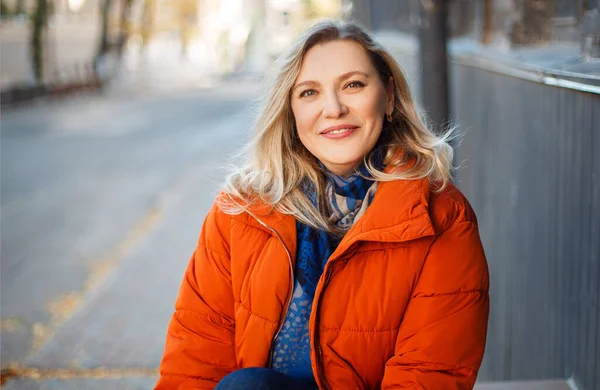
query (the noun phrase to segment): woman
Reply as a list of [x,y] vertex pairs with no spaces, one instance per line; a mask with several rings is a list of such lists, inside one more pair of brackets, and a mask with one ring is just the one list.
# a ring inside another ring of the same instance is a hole
[[246,166],[230,176],[204,224],[197,247],[186,272],[169,329],[157,389],[368,389],[414,388],[423,389],[472,389],[484,350],[489,307],[487,266],[474,214],[466,199],[451,183],[452,150],[445,137],[439,137],[426,128],[417,113],[404,77],[396,61],[355,24],[322,22],[306,32],[284,59],[257,125]]

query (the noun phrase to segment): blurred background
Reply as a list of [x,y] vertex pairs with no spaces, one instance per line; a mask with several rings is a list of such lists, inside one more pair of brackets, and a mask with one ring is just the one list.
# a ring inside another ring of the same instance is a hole
[[168,324],[179,285],[202,224],[233,154],[247,140],[263,77],[269,66],[303,29],[324,17],[358,21],[392,52],[405,70],[414,94],[435,128],[452,121],[465,133],[461,143],[455,145],[460,169],[455,180],[477,213],[491,272],[491,311],[487,348],[476,389],[600,389],[600,22],[596,0],[0,0],[1,162],[1,346],[2,388],[11,389],[149,389],[155,384]]

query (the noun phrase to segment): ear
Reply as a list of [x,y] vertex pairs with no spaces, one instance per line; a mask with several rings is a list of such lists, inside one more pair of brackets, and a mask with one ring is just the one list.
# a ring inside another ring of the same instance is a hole
[[393,113],[394,109],[395,98],[394,91],[395,91],[394,84],[394,80],[392,76],[390,76],[386,87],[386,116],[387,114],[391,115]]

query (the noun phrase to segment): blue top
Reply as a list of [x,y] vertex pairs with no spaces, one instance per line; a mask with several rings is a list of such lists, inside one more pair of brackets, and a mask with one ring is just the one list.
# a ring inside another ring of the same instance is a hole
[[[276,370],[300,380],[315,384],[311,365],[310,352],[309,321],[316,285],[323,271],[324,265],[334,250],[334,240],[321,240],[313,234],[314,230],[300,223],[297,223],[298,241],[298,248],[295,274],[296,278],[292,299],[289,306],[283,326],[274,343],[274,349],[272,367]],[[322,260],[320,264],[312,264],[311,259],[313,243],[317,245]]]

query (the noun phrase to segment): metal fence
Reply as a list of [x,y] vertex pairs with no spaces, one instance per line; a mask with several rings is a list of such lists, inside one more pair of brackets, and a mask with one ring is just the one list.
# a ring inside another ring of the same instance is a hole
[[479,218],[480,231],[490,266],[492,306],[487,349],[481,372],[483,378],[494,379],[573,378],[580,389],[600,389],[600,311],[598,305],[600,295],[600,96],[520,79],[455,62],[451,67],[455,119],[466,132],[457,154],[464,167],[459,171],[458,184],[471,202]]
[[[600,188],[600,88],[590,86],[588,93],[574,89],[585,85],[562,83],[557,79],[488,61],[483,61],[476,48],[463,53],[454,44],[450,64],[451,100],[452,119],[465,134],[457,151],[457,162],[462,164],[457,179],[458,184],[472,204],[478,216],[480,232],[489,262],[491,282],[491,310],[487,347],[479,378],[483,380],[510,380],[568,378],[581,390],[600,389]],[[407,73],[413,90],[419,83],[418,45],[414,38],[384,36],[378,39],[393,52]]]

